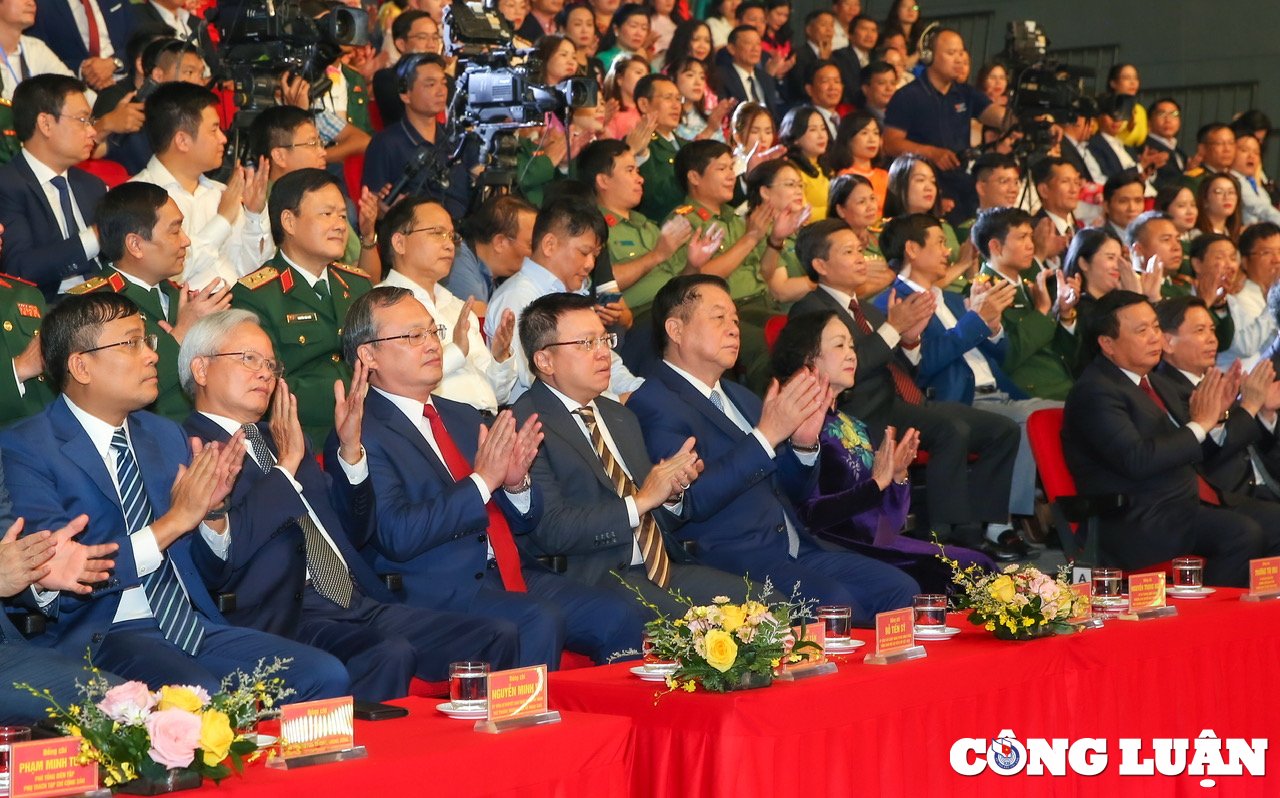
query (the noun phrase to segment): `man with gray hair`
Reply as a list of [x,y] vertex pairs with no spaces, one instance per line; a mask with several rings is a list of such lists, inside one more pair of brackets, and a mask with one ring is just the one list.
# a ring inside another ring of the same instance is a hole
[[[223,614],[234,624],[268,631],[326,650],[344,662],[351,676],[353,694],[358,700],[379,701],[406,696],[412,676],[434,681],[446,679],[450,661],[474,659],[488,661],[495,669],[512,664],[516,648],[515,630],[509,623],[460,614],[408,607],[397,603],[357,551],[366,541],[372,497],[368,466],[361,440],[364,398],[367,391],[367,370],[358,363],[349,389],[334,380],[336,451],[330,456],[344,476],[330,485],[308,448],[298,417],[298,402],[282,378],[283,369],[255,313],[229,309],[201,319],[186,334],[177,360],[180,377],[196,408],[183,425],[187,433],[207,442],[225,442],[242,432],[249,457],[230,497],[230,507],[242,510],[228,559],[218,568],[200,572],[211,592],[235,592],[237,608]],[[262,421],[270,405],[271,422]]]

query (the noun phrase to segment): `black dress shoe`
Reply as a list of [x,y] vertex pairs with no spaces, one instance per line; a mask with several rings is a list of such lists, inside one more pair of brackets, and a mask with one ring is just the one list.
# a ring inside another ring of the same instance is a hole
[[992,542],[986,541],[976,547],[979,551],[998,563],[1008,563],[1017,561],[1019,559],[1017,555],[1012,552],[997,548]]
[[1011,556],[1007,559],[997,556],[999,561],[1010,561],[1031,558],[1037,554],[1021,537],[1016,531],[1010,529],[1001,533],[997,542],[990,544],[993,550],[998,553],[1002,552]]

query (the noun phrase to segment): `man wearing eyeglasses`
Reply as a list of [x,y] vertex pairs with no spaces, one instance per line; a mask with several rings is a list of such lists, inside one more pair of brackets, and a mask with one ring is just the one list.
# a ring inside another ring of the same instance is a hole
[[28,529],[58,529],[83,514],[89,523],[79,540],[87,546],[117,543],[114,571],[87,596],[40,592],[31,597],[49,619],[45,633],[32,641],[78,659],[89,653],[96,667],[151,684],[192,684],[216,692],[223,677],[236,669],[248,672],[260,658],[292,658],[285,678],[300,699],[340,696],[349,692],[349,678],[341,662],[324,652],[273,635],[227,626],[201,582],[198,568],[216,568],[230,556],[230,531],[243,522],[238,511],[230,514],[225,504],[245,456],[240,434],[224,446],[191,444],[177,424],[141,410],[156,400],[158,357],[137,306],[121,295],[106,292],[67,297],[47,315],[40,340],[46,368],[62,396],[44,411],[0,433],[5,486],[13,500],[13,515],[25,518]]
[[[231,623],[285,636],[327,651],[345,662],[357,700],[380,701],[406,696],[412,676],[436,682],[446,678],[450,661],[484,660],[497,669],[514,662],[516,636],[507,625],[468,615],[413,608],[398,603],[357,551],[372,528],[366,521],[373,500],[367,459],[360,442],[368,372],[358,363],[349,392],[337,381],[332,388],[341,397],[335,407],[336,461],[345,478],[329,483],[307,446],[298,419],[298,399],[280,377],[283,369],[267,336],[252,313],[235,309],[208,316],[193,327],[181,348],[177,367],[197,409],[185,420],[185,431],[206,442],[226,443],[242,432],[249,455],[230,498],[231,510],[241,509],[244,520],[235,527],[231,557],[201,571],[209,590],[234,593],[237,607],[226,615]],[[271,424],[263,420],[270,406]]]
[[1168,154],[1168,158],[1156,172],[1156,182],[1160,185],[1178,182],[1186,169],[1189,157],[1177,141],[1182,122],[1180,106],[1174,98],[1166,97],[1151,104],[1148,113],[1149,132],[1144,147]]
[[514,407],[519,418],[536,414],[547,433],[531,471],[546,500],[546,508],[535,530],[519,539],[523,549],[536,556],[552,558],[568,578],[629,597],[637,590],[664,612],[679,617],[686,609],[668,591],[677,590],[698,604],[710,603],[716,595],[740,595],[743,578],[697,564],[668,533],[682,523],[686,508],[682,497],[703,469],[692,437],[673,455],[655,464],[650,460],[635,413],[602,395],[607,386],[609,351],[617,342],[616,334],[607,333],[589,298],[560,292],[537,299],[522,315],[521,336],[538,379]]
[[85,276],[95,270],[100,246],[94,223],[94,208],[107,190],[103,181],[74,166],[90,157],[97,141],[83,82],[67,76],[46,73],[24,81],[14,94],[14,128],[24,147],[19,156],[0,169],[0,222],[4,227],[5,244],[0,257],[0,269],[35,283],[47,300],[83,281]]
[[[366,451],[375,503],[369,520],[367,556],[379,572],[401,572],[408,604],[514,623],[520,635],[518,665],[546,664],[555,670],[564,647],[587,655],[600,664],[620,652],[639,647],[642,623],[638,602],[563,578],[535,561],[522,561],[514,537],[530,533],[544,510],[541,489],[529,479],[529,469],[543,437],[536,414],[518,427],[511,412],[503,410],[487,428],[478,412],[467,405],[432,395],[442,376],[441,327],[407,289],[380,286],[357,300],[347,317],[343,338],[345,358],[368,368],[371,390],[366,398],[361,439]],[[325,465],[334,480],[344,480],[338,434],[331,434],[325,452]]]
[[286,175],[273,185],[269,205],[272,233],[279,250],[274,258],[261,268],[240,280],[232,290],[232,305],[255,312],[289,374],[296,395],[307,397],[299,411],[304,430],[314,446],[323,442],[333,424],[333,381],[349,382],[352,373],[341,357],[342,322],[351,304],[373,286],[363,271],[338,262],[344,251],[348,225],[346,205],[339,181],[322,169],[304,168]]
[[150,183],[125,183],[109,191],[98,206],[98,224],[102,248],[101,257],[108,265],[69,293],[115,292],[132,300],[143,312],[146,333],[158,340],[159,395],[149,410],[179,422],[191,411],[191,404],[179,385],[177,366],[178,348],[187,330],[201,317],[230,306],[230,286],[217,279],[200,291],[190,291],[175,281],[181,274],[190,239],[182,228],[183,214],[165,190]]
[[451,335],[441,340],[443,351],[443,378],[435,390],[436,395],[466,403],[491,415],[496,414],[499,404],[506,404],[516,377],[515,364],[511,350],[515,318],[510,308],[504,311],[489,348],[481,335],[480,322],[473,310],[475,297],[467,297],[465,301],[453,294],[439,282],[449,274],[460,239],[445,208],[435,201],[411,197],[396,204],[383,219],[380,240],[383,261],[390,270],[381,285],[409,289],[434,318],[447,321]]

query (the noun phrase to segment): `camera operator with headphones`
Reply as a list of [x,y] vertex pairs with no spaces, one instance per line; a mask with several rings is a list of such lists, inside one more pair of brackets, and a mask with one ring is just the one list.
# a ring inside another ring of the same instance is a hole
[[976,208],[976,195],[970,178],[965,172],[959,154],[969,147],[970,121],[976,119],[985,125],[1003,130],[1006,125],[1004,109],[996,106],[978,89],[961,81],[966,63],[965,45],[959,33],[933,24],[920,36],[919,63],[925,67],[923,78],[914,81],[895,93],[885,112],[884,151],[892,157],[911,152],[929,159],[938,171],[939,186],[944,196],[955,202],[952,213],[958,219],[971,218]]
[[[446,59],[434,53],[417,53],[403,57],[396,68],[401,100],[405,106],[405,115],[400,121],[375,134],[366,151],[362,183],[378,196],[396,185],[401,191],[435,200],[444,205],[456,223],[465,217],[471,199],[471,181],[467,168],[475,160],[471,150],[450,162],[456,143],[450,140],[438,119],[448,104],[450,77],[445,73]],[[405,186],[401,178],[422,159],[428,160]],[[383,200],[389,204],[395,200],[395,196],[384,196]]]

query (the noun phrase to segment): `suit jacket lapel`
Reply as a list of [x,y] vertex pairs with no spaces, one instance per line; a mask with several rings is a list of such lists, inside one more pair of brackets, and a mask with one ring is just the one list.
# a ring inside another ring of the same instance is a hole
[[615,492],[616,488],[608,478],[602,463],[571,413],[559,399],[540,381],[536,381],[530,390],[533,396],[533,400],[545,429],[563,439],[581,458],[602,485],[610,492]]
[[100,454],[95,448],[87,433],[71,413],[64,400],[59,400],[50,410],[50,420],[56,435],[62,442],[60,449],[63,455],[85,473],[100,491],[119,512],[122,524],[124,518],[119,494]]
[[153,518],[157,518],[168,510],[171,488],[177,473],[169,474],[159,466],[166,462],[165,455],[152,437],[141,430],[141,424],[131,416],[128,420],[131,444],[141,473],[152,512]]
[[646,478],[651,467],[651,462],[644,446],[643,439],[637,436],[622,434],[629,426],[625,408],[619,408],[611,403],[597,403],[600,413],[604,417],[614,443],[635,484],[640,486]]
[[396,436],[408,441],[435,470],[440,479],[450,483],[454,481],[441,459],[432,449],[419,431],[394,404],[376,391],[369,391],[366,398],[366,407],[371,416],[390,429]]
[[291,266],[281,257],[276,264],[279,271],[294,270],[292,285],[287,292],[291,298],[322,314],[326,320],[334,321],[334,310],[331,302],[322,302],[314,289],[307,280],[298,270]]
[[709,398],[693,387],[686,379],[663,364],[657,371],[665,383],[691,406],[697,409],[727,435],[735,439],[744,434],[741,429],[729,419],[726,413],[716,408]]
[[62,229],[59,224],[42,186],[26,161],[25,157],[20,154],[13,158],[16,167],[25,179],[27,190],[31,192],[36,201],[35,205],[43,210],[45,219],[50,228],[58,231],[58,235],[62,236]]

